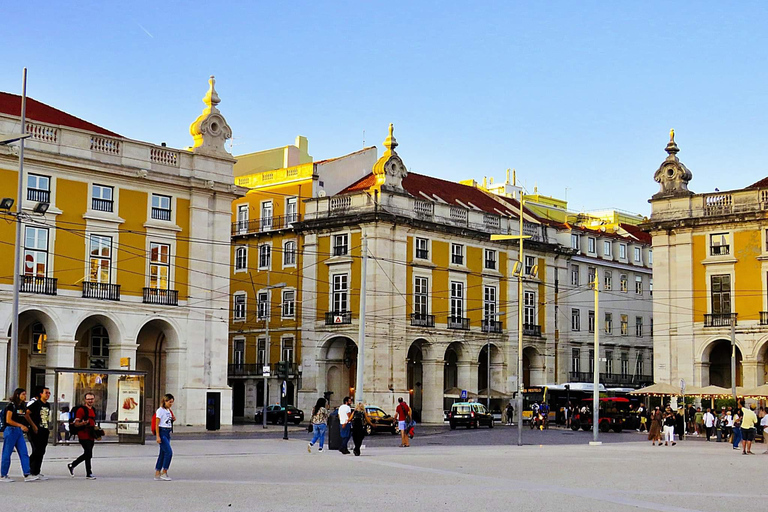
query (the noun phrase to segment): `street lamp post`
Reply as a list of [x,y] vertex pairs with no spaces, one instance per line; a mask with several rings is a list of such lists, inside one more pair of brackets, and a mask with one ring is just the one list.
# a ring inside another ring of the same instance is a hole
[[[270,347],[269,324],[271,313],[271,295],[269,292],[273,289],[277,289],[285,287],[287,283],[283,282],[273,285],[269,285],[270,277],[270,273],[268,270],[267,275],[267,309],[265,319],[265,366],[269,365],[270,357]],[[265,430],[267,427],[267,414],[268,392],[268,378],[267,374],[262,367],[263,379],[263,408],[262,425]],[[257,298],[257,315],[258,313],[258,295]],[[271,255],[269,265],[271,268]]]

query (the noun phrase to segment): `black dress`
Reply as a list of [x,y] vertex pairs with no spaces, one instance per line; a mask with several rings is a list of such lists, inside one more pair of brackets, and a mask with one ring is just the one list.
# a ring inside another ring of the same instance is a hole
[[366,434],[366,419],[365,414],[359,411],[355,411],[351,419],[352,425],[352,436],[354,444],[354,456],[360,456],[360,451],[363,440]]

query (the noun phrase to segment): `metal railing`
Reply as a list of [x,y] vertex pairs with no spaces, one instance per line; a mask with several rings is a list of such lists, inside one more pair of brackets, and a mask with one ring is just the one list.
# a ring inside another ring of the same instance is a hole
[[109,300],[120,301],[120,285],[107,283],[89,282],[82,282],[83,286],[83,298],[92,298],[102,300]]
[[541,326],[533,324],[523,324],[523,334],[528,336],[541,337]]
[[425,249],[416,249],[416,258],[425,260],[429,258],[429,251]]
[[734,325],[737,325],[737,313],[724,313],[720,314],[704,314],[704,327],[730,327],[732,320]]
[[301,221],[301,215],[297,213],[294,213],[283,216],[276,216],[259,219],[243,220],[233,222],[231,228],[231,236],[271,231],[281,229],[286,229],[291,228],[293,224]]
[[502,322],[498,321],[490,320],[483,320],[481,325],[482,329],[482,332],[493,333],[501,333],[503,329]]
[[435,327],[435,316],[417,313],[411,313],[411,326],[424,327]]
[[151,218],[157,220],[170,221],[171,219],[171,210],[169,209],[160,208],[152,207],[151,212]]
[[720,245],[716,246],[711,246],[710,249],[710,255],[714,256],[718,256],[729,255],[730,253],[729,249],[729,245]]
[[[605,385],[631,387],[653,382],[653,377],[650,375],[628,375],[601,373],[599,375],[599,382]],[[569,372],[569,382],[593,382],[594,376],[593,372]]]
[[96,198],[92,198],[92,209],[98,211],[109,212],[113,212],[113,200],[108,200]]
[[162,289],[145,287],[143,290],[143,303],[163,305],[171,305],[175,306],[178,305],[178,291],[174,290]]
[[338,325],[351,324],[351,312],[347,311],[343,311],[339,312],[338,311],[334,312],[325,312],[325,325]]
[[57,279],[42,276],[26,275],[20,275],[20,292],[39,294],[57,296]]
[[768,325],[768,312],[760,312],[760,325]]
[[469,330],[470,326],[469,318],[450,316],[447,319],[447,328],[452,329]]
[[44,203],[50,203],[50,191],[41,189],[27,188],[27,200],[35,202]]

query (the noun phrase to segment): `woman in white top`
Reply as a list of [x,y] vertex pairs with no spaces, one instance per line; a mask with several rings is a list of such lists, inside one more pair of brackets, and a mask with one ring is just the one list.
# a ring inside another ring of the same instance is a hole
[[174,397],[170,394],[166,394],[162,397],[161,406],[156,412],[156,441],[161,446],[156,464],[154,480],[171,480],[167,473],[170,465],[173,453],[171,446],[171,435],[173,423],[175,417],[171,409],[174,402]]

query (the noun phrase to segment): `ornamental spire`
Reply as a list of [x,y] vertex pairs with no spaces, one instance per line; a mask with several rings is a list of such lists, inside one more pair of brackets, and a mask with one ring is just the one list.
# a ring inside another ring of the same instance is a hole
[[189,149],[196,153],[205,154],[211,156],[232,158],[225,148],[225,142],[232,137],[232,131],[217,107],[221,101],[215,89],[215,77],[211,75],[209,81],[209,88],[202,101],[206,105],[201,114],[190,126],[190,133],[193,137],[193,147]]
[[386,148],[388,152],[393,153],[398,144],[393,134],[394,129],[393,127],[393,123],[389,123],[389,134],[383,143]]

